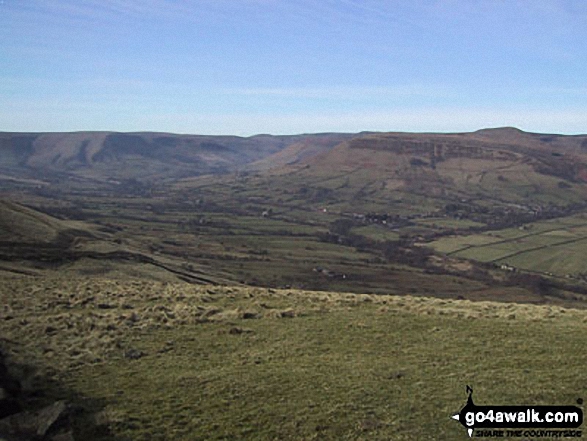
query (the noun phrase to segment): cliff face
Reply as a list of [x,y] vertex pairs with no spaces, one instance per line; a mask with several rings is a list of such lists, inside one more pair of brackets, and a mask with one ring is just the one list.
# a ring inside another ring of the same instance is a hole
[[468,139],[435,138],[429,139],[425,138],[421,139],[405,138],[399,136],[385,137],[380,137],[354,139],[349,144],[349,149],[364,149],[378,151],[383,151],[399,155],[409,155],[426,157],[438,161],[454,158],[462,158],[496,160],[505,161],[518,159],[520,155],[513,152],[515,145],[500,145]]

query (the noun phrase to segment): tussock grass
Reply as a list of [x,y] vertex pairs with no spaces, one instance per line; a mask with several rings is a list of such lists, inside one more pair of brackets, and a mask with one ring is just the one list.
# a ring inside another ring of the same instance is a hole
[[[35,278],[5,280],[0,290],[2,342],[14,359],[34,364],[41,370],[65,382],[73,390],[108,404],[95,418],[108,424],[118,436],[135,440],[284,439],[370,439],[460,439],[467,435],[449,416],[460,409],[465,401],[464,385],[474,386],[478,404],[572,404],[584,394],[587,375],[584,371],[587,312],[557,307],[415,297],[236,287],[199,286],[131,280]],[[124,357],[131,349],[142,355],[136,359]]]

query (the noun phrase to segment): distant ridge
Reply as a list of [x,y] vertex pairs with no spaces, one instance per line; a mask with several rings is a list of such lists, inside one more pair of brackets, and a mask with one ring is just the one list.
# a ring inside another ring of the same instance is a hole
[[583,176],[582,166],[587,149],[587,135],[531,134],[514,127],[496,127],[465,133],[362,132],[357,134],[327,133],[277,136],[260,134],[249,137],[227,136],[212,136],[148,132],[133,132],[129,133],[92,131],[59,133],[20,133],[0,132],[0,179],[39,179],[47,181],[59,180],[66,176],[105,182],[131,179],[143,181],[174,180],[206,174],[226,173],[239,170],[260,171],[298,164],[315,164],[330,168],[355,160],[358,149],[387,152],[387,156],[379,158],[379,166],[397,160],[388,155],[406,154],[417,151],[435,163],[449,155],[465,155],[475,149],[498,151],[516,155],[529,155],[534,159],[527,159],[545,174],[561,175],[564,166],[571,170],[564,176],[572,180]]
[[181,135],[166,133],[144,132],[127,133],[89,132],[52,133],[0,133],[0,173],[12,176],[29,177],[43,175],[50,178],[53,174],[62,173],[99,180],[116,179],[175,179],[190,176],[231,171],[274,154],[297,142],[306,142],[310,139],[332,139],[332,145],[349,136],[336,134],[283,136],[257,135],[246,138],[234,136]]

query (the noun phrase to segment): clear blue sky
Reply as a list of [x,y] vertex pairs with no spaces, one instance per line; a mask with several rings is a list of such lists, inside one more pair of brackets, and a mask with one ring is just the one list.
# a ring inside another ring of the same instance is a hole
[[534,132],[587,133],[587,2],[556,0],[396,0],[127,0],[0,0],[0,131],[145,130],[184,133],[252,135],[258,133],[282,134],[331,131],[465,131],[507,125]]

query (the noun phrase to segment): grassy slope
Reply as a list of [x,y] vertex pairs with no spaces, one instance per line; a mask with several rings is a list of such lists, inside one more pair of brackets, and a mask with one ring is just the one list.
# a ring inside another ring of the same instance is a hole
[[67,230],[69,224],[18,204],[5,200],[0,200],[0,240],[7,241],[40,242],[50,242],[56,239],[59,234]]
[[[92,279],[20,279],[5,280],[0,291],[4,310],[12,319],[0,321],[1,335],[20,344],[10,345],[14,359],[36,363],[78,394],[106,403],[100,418],[108,422],[119,439],[147,440],[272,439],[354,439],[374,440],[465,439],[464,429],[449,417],[465,404],[465,384],[473,385],[477,404],[571,404],[584,395],[587,375],[584,371],[587,312],[550,307],[405,297],[360,295],[251,288],[229,288]],[[132,347],[148,354],[137,360],[127,360],[121,354]]]

